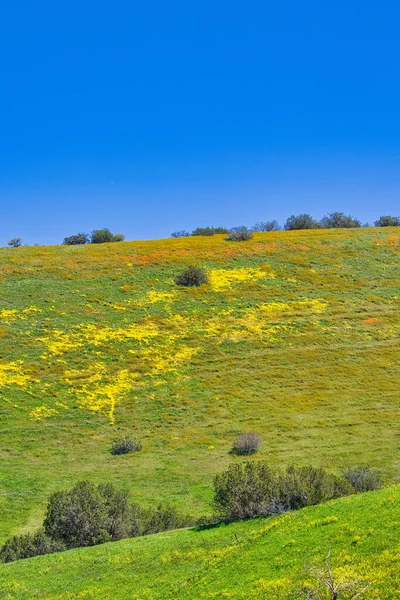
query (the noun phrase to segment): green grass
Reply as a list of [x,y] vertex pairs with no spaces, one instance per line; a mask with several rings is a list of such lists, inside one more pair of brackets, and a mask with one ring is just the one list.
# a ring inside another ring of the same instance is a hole
[[[41,523],[49,493],[70,487],[81,478],[112,482],[131,491],[131,499],[147,505],[166,501],[195,514],[210,512],[213,476],[238,458],[228,453],[238,432],[255,429],[263,439],[258,457],[282,466],[292,462],[320,466],[338,472],[350,465],[369,464],[378,468],[389,483],[399,474],[399,440],[400,228],[363,228],[359,230],[328,230],[258,234],[250,242],[228,243],[223,236],[123,243],[83,247],[38,247],[0,250],[0,542],[13,533],[31,531]],[[178,289],[173,279],[188,263],[203,266],[215,281],[198,289]],[[109,451],[113,437],[129,434],[141,440],[144,450],[133,455],[112,456]]]
[[336,574],[349,580],[355,577],[371,583],[365,599],[394,600],[400,598],[400,541],[398,533],[400,522],[400,485],[385,490],[349,497],[281,516],[231,524],[203,530],[193,529],[170,532],[20,561],[0,566],[0,597],[9,600],[45,600],[99,599],[138,600],[241,599],[290,600],[292,593],[306,581],[313,581],[306,575],[305,566],[320,565],[330,547],[332,564]]

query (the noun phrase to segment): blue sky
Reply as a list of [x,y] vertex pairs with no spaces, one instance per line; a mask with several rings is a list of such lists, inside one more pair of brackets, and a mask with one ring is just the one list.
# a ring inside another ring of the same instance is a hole
[[381,214],[400,214],[400,53],[398,39],[400,8],[397,2],[349,2],[222,0],[84,2],[21,1],[3,5],[0,26],[1,76],[0,111],[0,246],[16,235],[28,243],[60,243],[64,236],[105,226],[132,239],[166,237],[175,230],[210,224],[231,226],[275,218],[282,222],[292,213],[309,212],[317,217],[337,209],[371,222]]

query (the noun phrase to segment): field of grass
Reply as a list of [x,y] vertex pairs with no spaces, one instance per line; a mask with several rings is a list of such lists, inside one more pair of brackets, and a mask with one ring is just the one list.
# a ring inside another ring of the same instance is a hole
[[400,598],[400,485],[385,490],[354,496],[281,516],[220,526],[206,530],[181,530],[30,559],[0,566],[0,597],[9,600],[107,600],[114,598],[121,600],[201,600],[221,599],[289,600],[295,590],[305,583],[316,583],[306,574],[305,566],[320,565],[331,547],[331,561],[336,577],[343,577],[348,581],[357,578],[370,584],[364,600],[395,600]]
[[[131,499],[147,505],[163,500],[195,514],[209,513],[213,475],[237,459],[229,454],[233,438],[243,430],[256,430],[264,442],[258,456],[276,465],[311,464],[339,472],[348,465],[369,464],[378,468],[389,482],[399,475],[399,440],[400,228],[362,228],[358,230],[322,230],[257,234],[250,242],[229,243],[221,236],[69,247],[35,247],[0,250],[0,542],[13,533],[33,530],[42,520],[47,496],[55,490],[69,488],[80,478],[112,482],[131,491]],[[205,267],[211,282],[197,289],[179,289],[174,283],[174,276],[190,263]],[[109,451],[113,437],[130,433],[142,440],[143,450],[135,455],[112,456]],[[182,533],[183,539],[196,538],[194,533]]]

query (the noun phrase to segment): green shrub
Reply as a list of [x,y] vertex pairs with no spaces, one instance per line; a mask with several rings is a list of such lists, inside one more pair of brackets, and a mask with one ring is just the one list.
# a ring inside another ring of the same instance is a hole
[[317,504],[352,493],[354,489],[344,478],[340,478],[330,474],[321,469],[309,466],[297,468],[289,467],[284,471],[273,469],[265,462],[249,462],[231,465],[228,469],[214,478],[214,505],[219,515],[226,520],[237,520],[295,510],[303,507]]
[[202,268],[194,266],[190,266],[175,278],[175,283],[180,286],[187,287],[201,286],[202,285],[208,283],[208,278],[206,272]]
[[240,226],[230,229],[228,236],[225,239],[228,241],[246,241],[252,239],[253,235],[253,233],[245,226]]
[[79,233],[74,235],[64,238],[63,243],[65,245],[80,245],[84,244],[89,243],[89,235],[85,233]]
[[111,453],[114,455],[119,455],[134,452],[141,451],[142,447],[141,443],[137,441],[133,438],[127,436],[123,436],[113,441],[112,444]]
[[69,491],[57,492],[50,497],[44,522],[45,533],[54,540],[62,542],[68,548],[94,545],[128,536],[129,530],[129,506],[126,494],[114,490],[112,485],[103,485],[95,486],[92,482],[80,481]]
[[43,529],[42,529],[33,534],[26,534],[14,536],[6,542],[0,549],[0,561],[5,563],[40,555],[57,552],[65,550],[65,547],[63,543],[52,540],[44,533]]
[[320,224],[316,221],[308,214],[303,213],[296,216],[292,215],[288,218],[284,226],[284,230],[294,230],[311,229],[315,229],[320,228]]
[[342,476],[352,485],[356,492],[363,492],[376,490],[382,488],[383,483],[377,471],[374,470],[367,466],[363,466],[365,467],[349,468]]
[[296,510],[304,507],[318,504],[353,493],[352,486],[344,479],[331,474],[320,468],[315,468],[311,466],[298,467],[290,466],[280,475],[279,493],[278,491],[279,504],[286,510]]
[[261,444],[260,438],[258,434],[254,432],[248,432],[246,433],[242,433],[238,435],[233,445],[232,453],[239,455],[247,455],[255,453],[259,448]]

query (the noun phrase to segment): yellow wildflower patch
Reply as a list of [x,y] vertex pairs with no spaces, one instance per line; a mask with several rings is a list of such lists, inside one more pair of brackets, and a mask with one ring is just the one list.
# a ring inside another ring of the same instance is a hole
[[55,414],[57,414],[57,410],[53,408],[48,408],[47,406],[43,405],[39,407],[38,407],[30,412],[30,416],[34,419],[38,421],[42,420],[43,418],[47,418]]
[[4,387],[12,385],[16,385],[20,387],[25,388],[29,382],[34,381],[33,378],[26,374],[22,369],[23,363],[22,361],[16,361],[6,364],[0,364],[0,387]]
[[259,269],[251,268],[241,268],[237,269],[212,269],[209,274],[210,285],[214,291],[222,291],[230,288],[234,284],[239,283],[256,282],[261,279],[266,278],[274,278],[275,276],[272,272],[268,273]]

